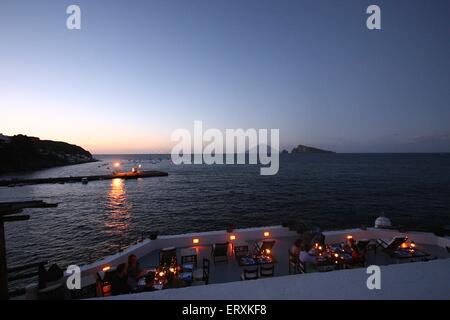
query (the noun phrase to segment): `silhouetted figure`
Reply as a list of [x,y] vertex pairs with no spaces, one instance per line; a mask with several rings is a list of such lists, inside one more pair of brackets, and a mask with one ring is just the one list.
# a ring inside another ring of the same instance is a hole
[[126,264],[124,263],[117,266],[115,275],[113,276],[111,285],[112,295],[118,295],[130,293],[130,287],[128,284],[128,277],[127,273]]

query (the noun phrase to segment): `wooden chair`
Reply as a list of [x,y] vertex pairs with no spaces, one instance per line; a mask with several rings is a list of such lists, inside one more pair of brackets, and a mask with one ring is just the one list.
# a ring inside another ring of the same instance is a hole
[[387,242],[382,239],[377,239],[377,246],[378,246],[382,248],[385,253],[391,254],[400,247],[400,245],[406,241],[408,237],[404,236],[397,236],[393,238],[388,242]]
[[197,269],[193,272],[193,285],[198,285],[203,284],[207,285],[209,283],[210,267],[210,260],[205,258],[203,258],[202,267]]
[[181,249],[180,253],[181,257],[181,264],[183,267],[188,264],[192,264],[192,265],[195,269],[197,266],[197,252],[195,248],[187,248],[185,249]]
[[370,240],[365,239],[363,240],[359,240],[356,242],[356,246],[360,252],[364,254],[368,251],[368,247],[370,242]]
[[272,249],[275,244],[276,241],[274,240],[264,240],[261,245],[260,250],[263,253],[267,253],[267,251],[268,249],[271,254],[272,250]]
[[252,266],[250,267],[245,267],[243,268],[243,272],[241,275],[241,280],[253,280],[258,279],[258,266]]
[[307,272],[306,264],[303,262],[299,260],[298,261],[298,272],[303,274]]
[[260,266],[260,273],[259,273],[261,278],[269,277],[273,277],[274,275],[274,264],[263,264],[261,265]]
[[216,262],[224,262],[228,263],[228,247],[229,245],[227,241],[226,243],[222,243],[214,244],[212,248],[212,255],[214,264],[216,264]]
[[164,248],[160,250],[159,255],[159,265],[162,266],[169,266],[175,264],[176,266],[177,262],[176,249],[175,247],[167,247],[169,248]]
[[96,297],[103,297],[110,296],[111,294],[111,285],[106,283],[104,280],[105,273],[101,271],[96,273]]
[[288,250],[288,260],[289,274],[295,274],[300,273],[300,271],[298,255],[292,254],[291,250]]
[[243,257],[247,256],[249,252],[249,246],[247,245],[234,245],[233,248],[234,253],[237,260],[238,260]]

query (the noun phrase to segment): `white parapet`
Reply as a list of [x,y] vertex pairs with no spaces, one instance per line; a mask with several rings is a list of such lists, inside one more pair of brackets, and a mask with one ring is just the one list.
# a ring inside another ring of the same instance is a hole
[[326,273],[315,273],[295,275],[264,279],[216,284],[175,289],[168,289],[159,291],[108,297],[103,299],[128,300],[154,300],[161,299],[168,300],[172,299],[183,300],[293,300],[326,299],[338,300],[347,299],[450,299],[450,259],[432,261],[383,266],[380,267],[380,278],[381,288],[369,290],[367,286],[368,275],[365,268],[348,270],[344,270]]

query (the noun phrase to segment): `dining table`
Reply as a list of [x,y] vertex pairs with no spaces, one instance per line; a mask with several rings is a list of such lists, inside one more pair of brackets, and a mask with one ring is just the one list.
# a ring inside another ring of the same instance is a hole
[[277,263],[276,259],[272,256],[271,255],[255,254],[251,254],[249,255],[243,256],[238,259],[238,262],[239,266],[250,266],[263,265]]
[[428,258],[431,255],[421,250],[410,248],[401,248],[401,247],[391,253],[391,257],[395,259],[396,259],[397,264],[398,263],[403,260],[410,260],[411,262]]
[[155,268],[148,269],[146,273],[139,278],[136,285],[132,290],[136,292],[149,291],[160,290],[170,288],[177,288],[189,286],[192,282],[192,271],[190,270],[186,272],[182,268],[181,266],[176,266],[164,267],[160,266]]
[[319,246],[314,246],[308,253],[312,256],[314,256],[316,261],[315,266],[318,271],[327,271],[337,269],[342,269],[349,265],[353,264],[355,262],[352,256],[352,249],[343,243],[337,243],[333,244]]

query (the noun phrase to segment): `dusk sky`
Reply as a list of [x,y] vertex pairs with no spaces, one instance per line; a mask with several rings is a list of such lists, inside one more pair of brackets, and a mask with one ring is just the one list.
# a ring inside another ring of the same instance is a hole
[[[280,128],[280,147],[290,148],[298,143],[344,152],[450,152],[450,0],[416,1],[347,0],[343,1],[259,0],[202,0],[40,1],[0,0],[0,133],[11,135],[19,133],[77,144],[95,153],[133,153],[170,152],[170,134],[179,127],[192,130],[194,120],[202,120],[206,128]],[[80,5],[82,14],[82,30],[66,29],[66,7],[72,4]],[[371,4],[380,5],[382,12],[382,30],[368,30],[366,8]]]

